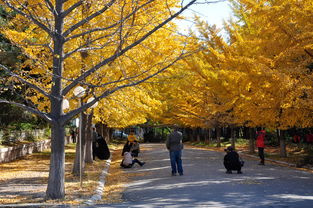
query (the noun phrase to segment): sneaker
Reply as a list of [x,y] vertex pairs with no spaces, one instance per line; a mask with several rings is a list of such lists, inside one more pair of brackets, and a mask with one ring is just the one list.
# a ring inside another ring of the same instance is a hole
[[144,162],[142,162],[141,165],[142,166],[146,163]]
[[261,162],[257,165],[265,165],[265,164]]
[[180,176],[183,176],[183,173],[179,173]]
[[172,176],[176,176],[176,173],[172,173]]
[[242,174],[242,171],[237,171],[237,174]]

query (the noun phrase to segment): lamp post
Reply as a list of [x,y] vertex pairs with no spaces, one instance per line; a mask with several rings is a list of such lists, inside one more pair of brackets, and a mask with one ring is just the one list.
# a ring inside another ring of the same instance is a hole
[[[80,188],[82,188],[82,122],[83,112],[81,112],[79,118],[79,151],[80,149],[79,154],[80,152],[79,159],[80,163],[79,168],[80,174]],[[82,104],[82,98],[85,94],[85,89],[83,87],[79,86],[75,88],[73,92],[75,97],[78,97],[79,99],[79,108]]]

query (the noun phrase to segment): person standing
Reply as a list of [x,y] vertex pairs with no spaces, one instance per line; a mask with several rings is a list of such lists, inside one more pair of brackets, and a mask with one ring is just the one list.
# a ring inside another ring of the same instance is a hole
[[172,176],[175,176],[178,170],[179,175],[181,176],[183,175],[182,158],[181,160],[183,145],[182,141],[183,137],[182,134],[179,130],[178,132],[178,128],[175,128],[173,132],[171,134],[170,133],[166,142],[166,146],[169,151],[170,157],[171,166],[172,172]]
[[70,135],[71,133],[71,138],[73,143],[76,143],[76,129],[75,128],[71,128]]
[[306,135],[305,134],[306,143],[308,144],[312,144],[313,142],[313,135],[310,129]]
[[259,130],[258,132],[257,130],[256,137],[256,145],[258,149],[258,154],[260,158],[261,161],[260,161],[259,165],[265,165],[265,161],[264,150],[265,146],[264,142],[265,136],[265,130]]

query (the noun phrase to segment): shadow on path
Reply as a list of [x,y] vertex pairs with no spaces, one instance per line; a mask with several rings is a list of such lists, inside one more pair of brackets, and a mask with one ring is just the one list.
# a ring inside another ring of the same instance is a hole
[[313,201],[313,174],[275,165],[269,164],[265,166],[258,166],[257,161],[253,160],[245,159],[245,167],[243,167],[243,174],[225,174],[225,170],[222,163],[224,154],[220,152],[186,148],[183,151],[183,158],[184,176],[171,176],[170,164],[168,151],[165,148],[164,144],[141,144],[149,150],[141,152],[141,160],[146,162],[144,167],[136,166],[125,171],[140,173],[146,173],[131,178],[132,182],[128,184],[123,196],[125,203],[120,205],[115,205],[115,207],[123,206],[128,207],[196,207],[269,207],[312,207]]

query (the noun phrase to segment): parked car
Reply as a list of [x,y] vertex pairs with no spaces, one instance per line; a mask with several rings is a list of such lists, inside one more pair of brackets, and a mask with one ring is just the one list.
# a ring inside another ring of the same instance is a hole
[[116,130],[112,133],[112,137],[115,138],[120,138],[125,139],[123,138],[127,139],[128,136],[129,135],[121,131],[117,130]]

